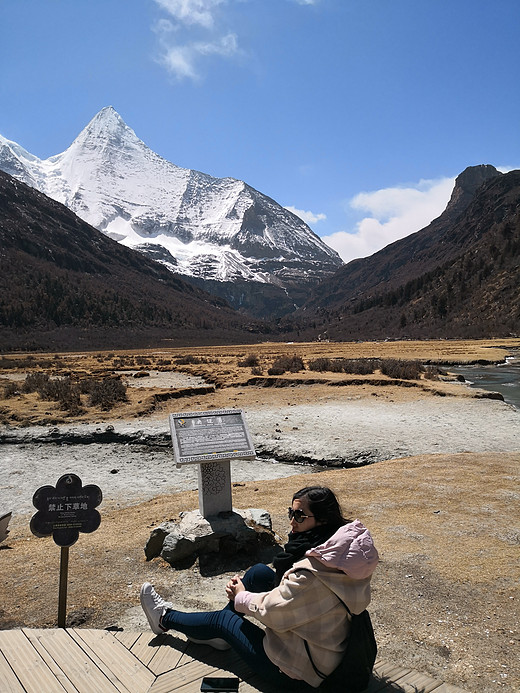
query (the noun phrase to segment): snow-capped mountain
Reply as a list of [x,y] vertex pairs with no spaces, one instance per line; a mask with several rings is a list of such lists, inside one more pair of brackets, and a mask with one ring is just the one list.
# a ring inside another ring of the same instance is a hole
[[302,220],[272,200],[241,181],[230,178],[215,178],[197,171],[181,168],[162,158],[147,147],[111,106],[101,110],[63,153],[41,160],[14,143],[0,136],[0,168],[66,206],[103,233],[125,245],[147,253],[173,270],[202,284],[209,280],[213,291],[225,296],[237,307],[247,305],[246,291],[235,290],[246,283],[268,284],[281,290],[292,305],[305,288],[332,274],[343,263],[338,255],[319,239]]

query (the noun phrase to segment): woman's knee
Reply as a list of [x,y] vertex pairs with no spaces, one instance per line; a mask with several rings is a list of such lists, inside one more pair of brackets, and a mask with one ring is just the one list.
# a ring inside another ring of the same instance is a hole
[[262,563],[257,563],[247,570],[242,580],[247,590],[257,592],[269,591],[274,587],[275,575],[274,571],[268,566]]

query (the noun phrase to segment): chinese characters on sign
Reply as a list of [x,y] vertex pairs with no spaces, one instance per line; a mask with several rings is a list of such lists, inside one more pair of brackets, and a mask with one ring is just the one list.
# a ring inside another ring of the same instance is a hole
[[184,464],[243,458],[255,458],[256,454],[243,417],[241,410],[215,410],[208,412],[194,412],[175,414],[170,414],[170,423],[175,459],[178,464]]
[[76,474],[66,474],[59,479],[55,487],[51,486],[43,486],[36,491],[33,497],[33,503],[38,512],[31,518],[30,529],[34,535],[40,537],[52,535],[56,544],[63,547],[70,546],[76,542],[80,533],[91,533],[99,527],[101,519],[100,515],[96,508],[102,502],[102,494],[100,488],[94,485],[88,485],[83,488],[81,479]]
[[241,409],[236,409],[199,412],[189,412],[170,415],[170,426],[173,445],[174,457],[178,467],[184,464],[198,464],[199,509],[204,518],[232,510],[230,459],[251,459],[257,457]]

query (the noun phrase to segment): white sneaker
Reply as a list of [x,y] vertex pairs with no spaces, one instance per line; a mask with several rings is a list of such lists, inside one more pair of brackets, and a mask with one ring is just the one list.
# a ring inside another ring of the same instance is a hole
[[186,636],[189,641],[197,644],[208,645],[218,650],[227,650],[232,647],[224,640],[220,638],[216,638],[204,640],[192,638],[193,637]]
[[170,603],[163,600],[150,583],[146,582],[142,586],[140,592],[140,597],[141,605],[147,617],[150,626],[153,632],[158,635],[163,633],[167,630],[160,625],[160,619],[167,609],[171,607]]

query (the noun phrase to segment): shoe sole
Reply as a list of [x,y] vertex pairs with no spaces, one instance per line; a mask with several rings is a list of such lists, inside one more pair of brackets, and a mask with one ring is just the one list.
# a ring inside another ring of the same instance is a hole
[[189,637],[188,638],[189,641],[195,644],[206,645],[213,647],[215,649],[223,651],[226,650],[231,649],[231,646],[224,640],[218,639],[214,639],[202,640]]

